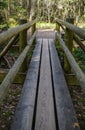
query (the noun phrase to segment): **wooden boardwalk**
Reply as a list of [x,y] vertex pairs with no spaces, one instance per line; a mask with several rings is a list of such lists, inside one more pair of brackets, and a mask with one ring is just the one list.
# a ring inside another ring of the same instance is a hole
[[33,55],[28,72],[26,77],[21,96],[15,115],[14,122],[12,126],[12,130],[79,130],[79,125],[75,126],[76,123],[77,125],[77,121],[73,107],[73,106],[66,82],[64,76],[63,72],[58,56],[56,49],[54,45],[54,41],[53,39],[54,35],[51,35],[52,36],[50,40],[49,36],[48,38],[45,38],[50,35],[48,34],[44,37],[45,33],[44,35],[43,32],[41,38],[39,33],[37,36],[37,42]]

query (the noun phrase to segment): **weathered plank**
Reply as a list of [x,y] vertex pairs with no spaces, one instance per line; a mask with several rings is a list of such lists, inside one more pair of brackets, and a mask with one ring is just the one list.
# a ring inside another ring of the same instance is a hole
[[8,73],[0,86],[0,103],[3,99],[4,97],[5,99],[5,95],[6,95],[9,88],[9,87],[13,81],[22,64],[25,58],[30,47],[31,46],[36,34],[36,32],[32,37],[29,42],[29,45],[27,45],[16,61],[13,66],[10,70],[9,73]]
[[35,102],[37,87],[38,80],[39,70],[40,63],[41,51],[41,45],[42,43],[41,42],[37,44],[35,49],[33,55],[29,68],[23,88],[20,100],[16,110],[14,121],[14,122],[12,126],[12,130],[31,130],[33,121],[33,116],[34,112]]
[[52,70],[53,80],[54,88],[55,100],[56,108],[58,119],[59,130],[79,130],[79,127],[76,117],[73,107],[72,101],[68,90],[64,76],[63,71],[61,67],[57,52],[56,51],[55,47],[52,41],[51,43],[50,41],[49,45],[51,57],[51,62]]
[[55,120],[54,109],[53,93],[52,87],[51,72],[50,63],[49,52],[48,45],[48,41],[47,39],[43,39],[43,43],[42,56],[41,64],[40,73],[39,88],[38,95],[37,106],[36,115],[35,126],[35,130],[56,130]]

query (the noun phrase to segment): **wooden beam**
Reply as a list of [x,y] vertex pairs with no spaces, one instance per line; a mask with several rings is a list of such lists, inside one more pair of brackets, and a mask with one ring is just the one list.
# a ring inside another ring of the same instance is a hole
[[[70,52],[72,52],[73,46],[73,33],[70,29],[66,28],[64,38],[65,43],[68,48]],[[64,69],[66,73],[71,73],[71,67],[67,58],[65,54],[64,57]],[[72,18],[67,18],[66,21],[73,24],[74,23],[74,19]]]
[[[22,31],[21,31],[19,35],[19,52],[21,53],[23,51],[27,44],[27,29],[26,29]],[[27,58],[25,58],[23,63],[21,67],[20,68],[21,73],[22,72],[26,72],[27,68]],[[19,21],[21,25],[27,23],[27,20],[25,19],[20,19],[20,21]]]
[[36,30],[36,22],[33,26],[32,24],[32,33],[31,31],[32,35],[33,35]]
[[[17,73],[17,74],[14,79],[13,84],[23,84],[25,79],[26,74],[24,73]],[[7,74],[8,74],[9,70],[0,70],[0,83],[2,83],[2,82]]]
[[56,30],[59,34],[60,32],[60,24],[56,22]]
[[[21,31],[19,35],[19,43],[20,49],[19,47],[20,54],[26,46],[27,44],[27,29],[26,29],[22,31]],[[20,25],[22,25],[28,22],[27,21],[26,19],[20,19],[19,22]]]
[[56,17],[56,21],[60,24],[65,26],[72,31],[78,35],[82,38],[85,39],[85,30],[75,26],[69,23],[64,21],[57,18]]
[[8,73],[3,81],[0,86],[0,103],[3,99],[4,97],[5,99],[5,95],[6,95],[9,88],[9,87],[13,81],[21,66],[28,52],[28,51],[30,48],[35,37],[36,33],[35,33],[30,40],[29,43],[25,48],[18,58],[15,62],[13,66],[10,70],[9,73]]
[[5,41],[9,39],[17,34],[18,34],[22,31],[29,28],[38,21],[37,20],[36,18],[35,20],[25,24],[19,26],[12,29],[10,29],[7,31],[0,34],[0,44],[1,44]]
[[75,74],[75,75],[77,78],[81,87],[82,87],[82,89],[85,93],[85,75],[82,71],[79,66],[76,62],[73,56],[69,50],[66,46],[64,41],[62,40],[60,35],[57,33],[56,34],[57,39],[58,37],[59,42],[63,49],[65,53],[72,68]]
[[79,82],[78,81],[74,74],[65,74],[65,78],[68,86],[72,86],[70,85],[74,86],[78,86],[77,85],[79,86]]

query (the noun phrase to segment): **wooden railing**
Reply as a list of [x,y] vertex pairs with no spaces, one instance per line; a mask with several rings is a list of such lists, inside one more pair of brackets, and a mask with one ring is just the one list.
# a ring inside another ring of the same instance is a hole
[[[79,82],[80,86],[81,86],[83,91],[85,92],[85,74],[84,74],[75,60],[72,54],[73,44],[73,39],[75,40],[82,49],[84,51],[85,51],[85,47],[80,40],[80,38],[81,38],[85,39],[85,30],[80,28],[73,25],[74,21],[73,23],[73,19],[67,19],[67,21],[59,20],[61,19],[56,18],[56,32],[57,30],[55,38],[56,37],[58,40],[58,42],[62,47],[65,54],[64,59],[65,59],[64,62],[64,68],[66,72],[67,73],[71,73],[71,67],[73,71],[74,71],[75,75]],[[60,32],[60,26],[63,30],[64,29],[65,34],[64,35],[64,41],[61,37]]]
[[[6,95],[9,88],[9,87],[15,78],[15,77],[20,69],[23,72],[27,65],[26,62],[26,57],[30,47],[31,47],[32,44],[35,39],[36,33],[36,24],[37,20],[23,24],[24,22],[22,22],[27,20],[21,20],[21,23],[24,25],[21,25],[17,27],[14,28],[2,33],[1,35],[0,33],[0,44],[3,44],[5,41],[10,39],[11,37],[11,39],[4,49],[2,51],[0,54],[0,59],[6,54],[12,45],[14,41],[18,36],[19,34],[19,50],[20,54],[16,61],[15,62],[12,68],[11,68],[6,76],[0,86],[0,102],[4,99],[5,95]],[[32,29],[32,36],[28,42],[27,40],[27,30],[31,27]]]

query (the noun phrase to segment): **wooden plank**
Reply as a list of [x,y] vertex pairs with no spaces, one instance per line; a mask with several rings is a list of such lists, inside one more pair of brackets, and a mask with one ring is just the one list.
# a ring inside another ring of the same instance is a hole
[[36,94],[37,86],[39,71],[40,62],[41,50],[41,44],[42,44],[40,40],[40,43],[37,44],[34,52],[33,55],[29,68],[23,88],[19,104],[18,104],[15,115],[14,122],[12,126],[12,130],[31,130],[33,121],[33,116],[34,112],[35,102]]
[[[15,78],[13,82],[13,84],[23,84],[25,79],[26,73],[22,73],[21,72],[17,73],[17,75],[15,77]],[[9,70],[5,69],[7,70],[0,70],[0,83],[2,83],[2,82],[7,74],[8,74]]]
[[66,46],[64,41],[62,40],[61,36],[57,33],[56,32],[56,36],[59,41],[59,42],[63,49],[65,53],[72,68],[76,77],[77,78],[82,89],[82,92],[83,90],[85,94],[85,74],[84,74],[75,60],[73,56],[70,52]]
[[59,130],[79,130],[79,127],[76,117],[73,106],[71,98],[68,90],[64,76],[63,71],[61,67],[57,52],[56,51],[55,47],[52,41],[50,41],[49,44],[50,51],[51,57],[52,74],[53,76],[54,90],[55,98],[55,102],[56,108],[58,119]]
[[3,101],[3,100],[5,97],[8,91],[9,87],[13,81],[21,66],[28,52],[28,51],[30,48],[35,37],[36,33],[35,33],[30,40],[29,43],[25,48],[18,58],[15,62],[13,66],[10,70],[9,73],[8,73],[3,81],[0,86],[0,102]]
[[55,120],[54,109],[53,93],[52,86],[51,74],[50,61],[49,54],[48,45],[48,41],[49,40],[45,39],[43,41],[42,57],[41,63],[40,74],[39,90],[38,94],[37,107],[37,108],[35,124],[35,130],[56,130]]

